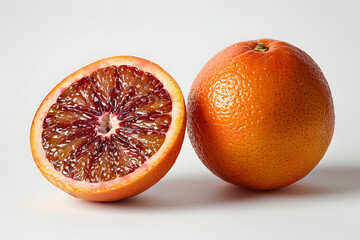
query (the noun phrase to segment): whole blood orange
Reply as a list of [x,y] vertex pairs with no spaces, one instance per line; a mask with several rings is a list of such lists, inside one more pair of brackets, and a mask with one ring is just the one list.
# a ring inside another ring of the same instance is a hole
[[159,66],[147,60],[135,57],[125,56],[104,59],[91,64],[75,72],[63,80],[49,93],[40,106],[33,120],[30,138],[31,148],[36,165],[47,180],[59,188],[73,196],[89,200],[100,201],[112,201],[131,197],[149,188],[163,177],[173,165],[180,150],[184,136],[186,120],[185,106],[183,96],[179,87],[173,78]]
[[239,42],[221,51],[208,62],[196,77],[188,97],[188,133],[193,146],[197,154],[204,164],[216,175],[228,182],[251,189],[262,190],[277,189],[293,183],[304,177],[315,167],[325,154],[332,138],[334,127],[334,111],[331,93],[327,82],[321,70],[311,57],[298,48],[285,42],[267,39],[261,39],[254,41]]

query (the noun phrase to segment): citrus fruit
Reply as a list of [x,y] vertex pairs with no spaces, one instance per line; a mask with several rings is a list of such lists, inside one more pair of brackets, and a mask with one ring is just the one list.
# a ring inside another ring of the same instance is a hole
[[38,168],[48,181],[69,194],[79,198],[96,201],[113,201],[127,198],[140,193],[150,187],[162,178],[174,164],[181,147],[184,136],[186,120],[185,106],[183,96],[179,87],[173,78],[159,66],[147,60],[129,56],[122,56],[103,59],[82,68],[61,81],[45,98],[35,114],[31,128],[30,140],[33,157]]
[[307,175],[318,163],[324,155],[331,141],[334,129],[334,109],[331,93],[327,82],[322,72],[318,66],[308,54],[296,47],[285,42],[268,39],[240,42],[230,46],[220,52],[207,63],[196,77],[189,93],[187,106],[188,116],[188,133],[192,144],[201,161],[217,176],[231,183],[255,190],[267,190],[281,188],[293,183]]

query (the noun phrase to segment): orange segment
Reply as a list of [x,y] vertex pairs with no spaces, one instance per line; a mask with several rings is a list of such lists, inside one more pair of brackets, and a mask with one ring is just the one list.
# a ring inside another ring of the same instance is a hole
[[154,114],[150,115],[144,116],[135,117],[137,118],[128,119],[122,123],[122,127],[127,128],[133,129],[141,131],[161,132],[165,133],[168,129],[171,121],[171,115],[169,114],[162,114],[160,115]]
[[31,133],[31,145],[35,161],[43,175],[58,187],[75,196],[91,200],[116,200],[132,196],[144,190],[157,181],[169,170],[176,158],[182,144],[185,126],[185,110],[183,97],[177,84],[165,71],[155,64],[143,59],[132,57],[116,57],[101,60],[83,68],[66,78],[50,92],[43,102],[34,118]]
[[101,114],[101,107],[97,95],[95,91],[94,86],[91,82],[91,79],[88,77],[86,77],[74,83],[70,86],[58,97],[57,102],[62,105],[70,109],[74,109],[86,111],[98,116]]

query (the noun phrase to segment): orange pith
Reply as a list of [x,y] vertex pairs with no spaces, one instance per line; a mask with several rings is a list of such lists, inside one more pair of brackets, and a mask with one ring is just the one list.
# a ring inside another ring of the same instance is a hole
[[297,181],[302,178],[314,168],[324,155],[330,143],[334,129],[334,111],[331,93],[326,80],[319,67],[306,53],[292,45],[284,42],[267,39],[262,39],[254,41],[239,42],[223,50],[210,60],[200,72],[193,83],[188,99],[188,130],[190,139],[195,150],[201,160],[214,174],[231,183],[252,189],[263,190],[281,188]]
[[65,79],[49,93],[35,115],[31,131],[31,145],[34,158],[37,165],[45,177],[56,186],[74,196],[90,200],[101,201],[109,201],[123,199],[137,194],[145,190],[163,177],[173,164],[181,147],[185,128],[185,109],[182,94],[177,84],[165,71],[155,64],[146,60],[134,57],[114,57],[98,61],[79,70]]

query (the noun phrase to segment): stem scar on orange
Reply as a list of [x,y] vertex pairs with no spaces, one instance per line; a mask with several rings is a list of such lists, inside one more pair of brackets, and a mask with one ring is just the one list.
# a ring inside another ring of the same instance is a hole
[[40,106],[33,120],[30,137],[31,149],[36,165],[45,178],[57,187],[75,197],[96,201],[113,201],[128,198],[144,191],[161,179],[173,165],[181,148],[184,137],[186,118],[185,106],[182,92],[173,78],[164,70],[156,64],[144,59],[128,56],[122,56],[102,59],[83,68],[70,75],[62,81],[49,93]]
[[187,108],[188,112],[188,133],[192,144],[197,154],[201,160],[214,174],[228,182],[251,189],[266,190],[281,188],[293,183],[307,175],[318,163],[324,155],[332,139],[335,121],[333,102],[328,84],[321,70],[309,55],[300,49],[288,43],[269,39],[262,39],[253,41],[240,42],[230,46],[220,52],[207,63],[197,76],[191,88],[188,98]]

